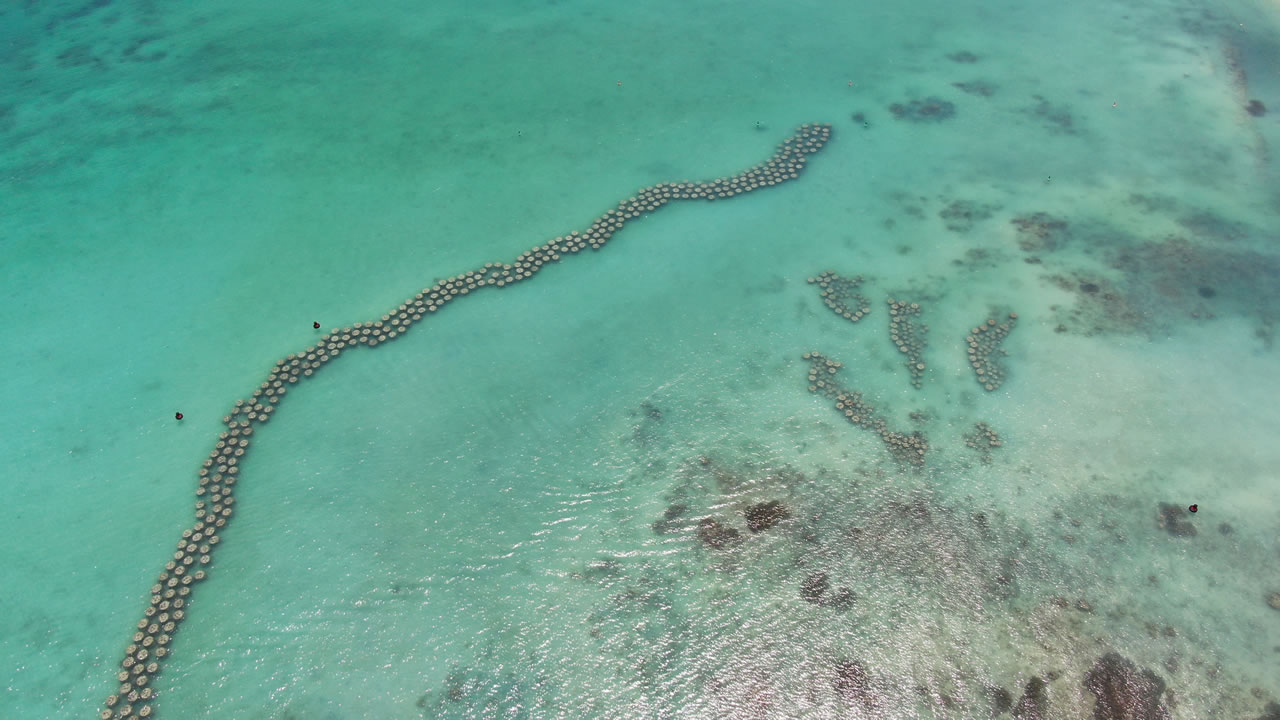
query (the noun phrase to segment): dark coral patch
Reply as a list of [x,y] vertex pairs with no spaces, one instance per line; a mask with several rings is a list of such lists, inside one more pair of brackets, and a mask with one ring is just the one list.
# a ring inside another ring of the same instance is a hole
[[875,708],[879,703],[878,699],[872,689],[869,673],[865,665],[856,660],[849,660],[836,663],[836,675],[833,682],[834,688],[841,698],[847,701],[859,703],[868,709]]
[[1017,227],[1019,244],[1022,250],[1029,252],[1052,252],[1060,248],[1066,243],[1068,223],[1063,219],[1055,217],[1043,212],[1038,212],[1028,215],[1015,217],[1011,222]]
[[1261,101],[1254,99],[1247,104],[1246,109],[1249,114],[1254,117],[1263,117],[1266,113],[1266,107]]
[[1093,716],[1096,720],[1170,720],[1169,712],[1160,703],[1160,698],[1165,689],[1165,682],[1150,670],[1144,669],[1140,671],[1135,665],[1114,651],[1100,658],[1084,677],[1083,684],[1096,698]]
[[1211,318],[1203,302],[1206,298],[1199,288],[1212,289],[1214,302],[1213,314],[1232,314],[1255,318],[1259,323],[1259,336],[1266,340],[1267,328],[1273,321],[1267,309],[1280,302],[1280,285],[1274,281],[1280,274],[1280,263],[1274,257],[1255,251],[1194,242],[1182,237],[1172,236],[1159,241],[1141,242],[1106,250],[1109,264],[1126,275],[1122,285],[1126,299],[1142,316],[1138,329],[1163,331],[1186,318]]
[[919,123],[926,122],[939,122],[955,116],[955,107],[953,103],[932,96],[924,99],[913,100],[905,104],[897,103],[890,105],[889,109],[896,119]]
[[769,501],[748,507],[744,513],[748,528],[753,532],[760,532],[772,527],[789,515],[785,506],[779,501]]
[[1041,119],[1055,134],[1075,134],[1074,120],[1070,112],[1065,107],[1053,104],[1041,96],[1035,95],[1036,105],[1029,109],[1027,113]]
[[668,534],[677,530],[683,523],[679,521],[688,511],[688,506],[681,503],[676,503],[667,507],[663,514],[662,518],[654,522],[651,526],[655,534],[662,535]]
[[887,504],[898,517],[914,523],[926,524],[932,521],[932,514],[925,499],[917,497],[908,502],[891,501]]
[[1177,218],[1177,223],[1199,238],[1228,242],[1234,242],[1248,237],[1251,231],[1248,225],[1222,216],[1209,210],[1196,210]]
[[960,233],[968,232],[978,222],[988,219],[998,207],[965,200],[956,200],[940,211],[939,216],[944,222],[948,230]]
[[824,600],[824,604],[839,612],[843,612],[851,608],[856,600],[857,596],[850,588],[841,586]]
[[697,533],[698,537],[705,545],[717,549],[724,549],[739,543],[742,534],[735,528],[726,526],[712,518],[704,518],[699,523]]
[[807,577],[802,583],[800,589],[800,595],[802,599],[809,603],[817,605],[822,603],[823,597],[830,585],[828,573],[823,572],[814,572]]
[[980,58],[976,55],[967,51],[960,51],[948,55],[947,57],[954,62],[962,64],[972,64],[977,62]]

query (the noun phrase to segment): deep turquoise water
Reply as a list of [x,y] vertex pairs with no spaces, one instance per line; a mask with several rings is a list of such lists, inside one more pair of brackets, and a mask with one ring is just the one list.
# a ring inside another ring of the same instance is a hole
[[[1280,590],[1275,323],[1280,314],[1278,139],[1280,26],[1274,5],[1165,3],[847,5],[819,3],[470,4],[228,4],[183,8],[120,0],[0,9],[0,318],[9,332],[0,384],[4,505],[0,509],[0,718],[96,717],[157,578],[192,516],[198,473],[236,399],[247,398],[278,362],[334,329],[375,320],[435,281],[550,243],[652,184],[726,177],[763,161],[804,122],[830,122],[832,139],[799,179],[719,202],[675,202],[517,286],[461,298],[384,347],[353,349],[294,386],[244,458],[233,517],[155,680],[155,718],[596,718],[989,717],[1003,687],[1021,717],[1092,718],[1088,673],[1110,650],[1161,678],[1160,704],[1174,718],[1255,718],[1275,698],[1280,615],[1266,600]],[[860,392],[893,430],[928,438],[924,466],[899,463],[875,434],[846,422],[805,380],[812,350],[844,363],[838,382]],[[970,328],[1011,311],[1020,319],[1002,346],[1008,380],[986,393],[965,360]],[[886,297],[921,304],[926,370],[917,390],[889,337]],[[828,311],[808,278],[828,269],[860,276],[872,313],[854,325]],[[780,523],[753,533],[747,510],[777,500],[787,511]],[[998,431],[1002,445],[985,455],[964,446],[977,421]]]

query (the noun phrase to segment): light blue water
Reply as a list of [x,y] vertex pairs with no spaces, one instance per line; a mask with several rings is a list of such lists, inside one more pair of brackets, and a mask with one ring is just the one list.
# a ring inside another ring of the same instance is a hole
[[[308,347],[327,329],[376,319],[434,281],[550,242],[653,183],[729,176],[764,160],[801,122],[832,122],[833,139],[798,180],[718,203],[674,203],[517,287],[465,297],[388,345],[346,353],[291,391],[244,460],[235,516],[154,684],[156,718],[343,718],[990,717],[992,687],[1019,701],[1033,676],[1045,680],[1049,718],[1092,718],[1095,699],[1082,678],[1110,649],[1161,677],[1171,718],[1256,718],[1276,695],[1280,530],[1276,514],[1278,269],[1276,10],[1270,4],[939,4],[835,8],[825,4],[364,4],[358,9],[283,2],[183,9],[119,0],[0,10],[0,318],[9,332],[0,384],[4,504],[0,512],[0,717],[93,718],[108,695],[151,586],[191,518],[198,470],[235,399],[247,397],[280,358]],[[899,466],[881,443],[806,390],[804,352],[817,350],[845,364],[839,381],[864,393],[895,430],[925,432],[931,449],[923,469]],[[966,365],[964,335],[991,313],[1020,314],[1005,347],[1009,381],[987,394]],[[887,296],[920,303],[929,332],[923,389],[914,390],[888,335]],[[826,269],[863,277],[873,313],[855,326],[829,313],[805,279]],[[805,602],[800,587],[818,571],[857,595],[848,609]],[[1176,537],[1156,524],[1159,504],[1198,505],[1195,537]],[[954,105],[951,118],[897,119],[890,107],[933,98]],[[758,534],[747,529],[746,508],[781,500],[790,517]],[[701,541],[697,523],[707,517],[740,531],[740,542],[718,550]],[[1001,433],[989,463],[963,443],[978,420]]]

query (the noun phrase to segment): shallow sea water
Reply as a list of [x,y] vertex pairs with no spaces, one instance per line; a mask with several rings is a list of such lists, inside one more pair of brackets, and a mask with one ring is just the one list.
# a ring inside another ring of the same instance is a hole
[[[1280,13],[1274,3],[927,3],[911,6],[810,3],[365,3],[349,9],[291,2],[183,8],[119,1],[10,5],[0,11],[0,318],[10,330],[0,382],[0,674],[0,718],[97,717],[154,582],[191,517],[198,472],[236,398],[247,398],[276,362],[332,329],[374,320],[435,281],[548,243],[654,183],[723,178],[763,161],[804,122],[831,123],[832,139],[797,180],[718,202],[678,201],[629,224],[602,249],[567,257],[521,285],[462,298],[387,345],[349,351],[291,390],[244,459],[234,516],[155,681],[154,718],[985,718],[1000,708],[1001,688],[1021,717],[1094,718],[1087,672],[1113,650],[1165,684],[1157,700],[1170,718],[1257,718],[1278,695],[1280,568],[1277,319],[1280,315],[1280,184],[1270,148],[1280,141]],[[844,363],[837,380],[870,401],[892,429],[928,437],[924,466],[905,465],[806,386],[807,351]],[[1006,383],[986,393],[965,361],[969,328],[1015,311],[1019,321],[1003,345]],[[919,303],[928,334],[922,388],[915,389],[889,336],[886,298]],[[856,324],[831,314],[808,279],[825,270],[861,276],[872,313]],[[1160,503],[1199,507],[1191,537],[1160,528]],[[758,533],[747,527],[750,507],[778,501],[786,517]],[[985,454],[964,445],[977,421],[998,431],[1002,445]],[[720,548],[699,527],[707,517],[739,534]]]

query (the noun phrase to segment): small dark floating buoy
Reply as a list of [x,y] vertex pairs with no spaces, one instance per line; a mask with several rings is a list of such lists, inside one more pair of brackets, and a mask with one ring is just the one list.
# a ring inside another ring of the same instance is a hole
[[1198,512],[1198,506],[1197,504],[1193,504],[1188,507],[1189,512],[1194,513]]
[[179,412],[175,412],[175,419],[178,420],[182,420],[184,416],[183,417],[183,413]]
[[315,329],[319,329],[321,326],[319,322],[313,322],[313,326]]

